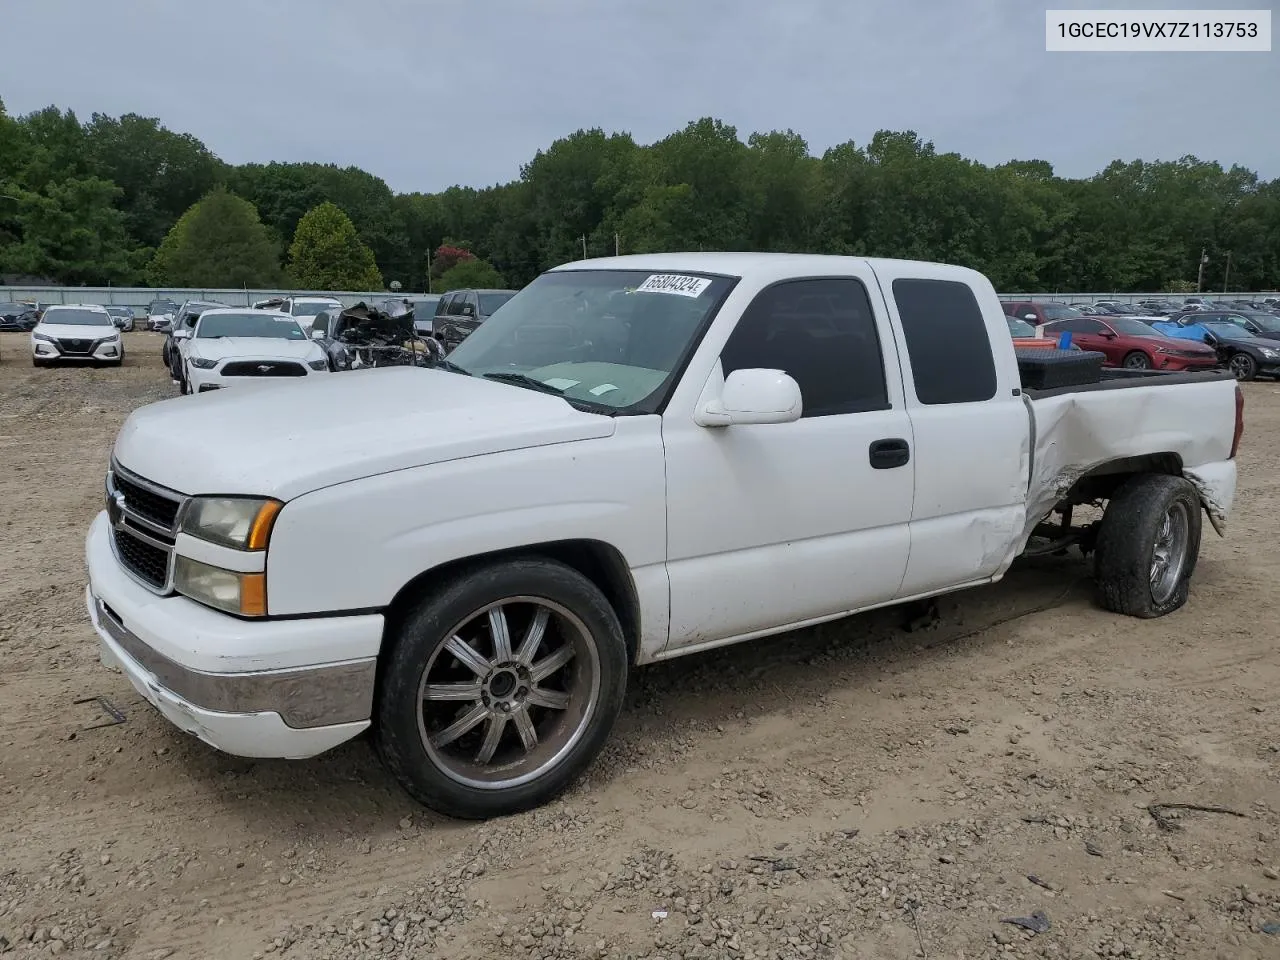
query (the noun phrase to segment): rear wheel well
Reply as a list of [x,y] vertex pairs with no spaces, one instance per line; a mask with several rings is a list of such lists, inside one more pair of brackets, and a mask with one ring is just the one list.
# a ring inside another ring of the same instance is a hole
[[387,633],[396,628],[405,615],[435,583],[463,571],[517,558],[545,558],[565,564],[589,579],[600,589],[617,615],[627,646],[630,663],[634,663],[639,651],[640,621],[639,602],[629,568],[621,553],[614,547],[602,541],[581,539],[556,541],[509,548],[450,561],[417,575],[399,590],[385,611]]
[[1162,474],[1181,477],[1183,473],[1181,457],[1174,453],[1158,453],[1118,459],[1098,466],[1078,479],[1060,500],[1060,506],[1082,504],[1109,498],[1133,476],[1140,474]]

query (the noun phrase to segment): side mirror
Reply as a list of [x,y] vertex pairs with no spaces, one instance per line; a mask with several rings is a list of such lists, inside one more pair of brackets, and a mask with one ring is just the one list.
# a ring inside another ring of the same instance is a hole
[[325,330],[321,327],[315,327],[310,332],[310,337],[314,340],[320,340],[324,338],[325,334]]
[[188,338],[192,335],[192,331],[188,329],[178,329],[173,331],[172,335],[174,339],[184,339]]
[[1108,340],[1112,340],[1116,339],[1117,335],[1113,332],[1109,330],[1102,330],[1099,335],[1104,339]]
[[1030,321],[1035,321],[1038,319],[1036,313],[1027,313],[1023,315],[1023,319]]
[[719,398],[710,401],[695,415],[695,422],[702,426],[713,427],[736,425],[784,423],[798,420],[803,412],[800,388],[793,378],[781,370],[767,369],[742,369],[735,371],[727,378]]
[[474,307],[469,303],[464,303],[461,308],[461,314],[465,316],[474,316],[475,312]]

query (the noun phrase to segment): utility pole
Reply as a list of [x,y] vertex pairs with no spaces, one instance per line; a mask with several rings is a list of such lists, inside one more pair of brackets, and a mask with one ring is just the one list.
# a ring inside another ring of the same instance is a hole
[[431,287],[431,277],[432,255],[430,250],[428,250],[426,260],[427,264],[426,279],[426,291],[428,294],[432,292]]
[[1228,290],[1229,278],[1231,262],[1231,252],[1227,251],[1226,265],[1224,279],[1223,293],[1226,294]]
[[1202,246],[1197,283],[1197,293],[1201,292],[1203,288],[1203,278],[1205,266],[1208,262],[1209,258],[1205,249]]
[[588,259],[587,248],[587,239],[585,235],[580,238],[582,244],[583,260]]
[[619,234],[615,231],[615,256],[620,256],[620,239]]

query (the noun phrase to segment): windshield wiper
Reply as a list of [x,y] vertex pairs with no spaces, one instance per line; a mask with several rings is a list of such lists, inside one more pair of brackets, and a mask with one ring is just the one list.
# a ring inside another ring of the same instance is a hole
[[564,389],[552,385],[521,373],[499,371],[482,374],[486,378],[505,382],[561,397],[574,408],[584,412],[600,414],[608,416],[617,416],[618,410],[611,405],[585,399],[564,396]]
[[464,375],[471,376],[470,372],[464,368],[442,357],[434,361],[433,367]]
[[559,396],[563,396],[564,390],[522,373],[499,371],[482,374],[484,378],[500,381]]

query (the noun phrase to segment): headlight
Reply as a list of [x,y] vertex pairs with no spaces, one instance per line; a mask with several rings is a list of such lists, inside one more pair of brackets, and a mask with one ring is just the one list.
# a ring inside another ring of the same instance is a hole
[[323,359],[319,360],[308,361],[308,365],[312,370],[321,371],[328,369],[328,361]]
[[240,573],[216,567],[179,555],[176,559],[174,570],[174,589],[193,600],[230,613],[243,616],[266,616],[265,573]]
[[38,340],[54,344],[56,345],[56,339],[52,337],[37,332],[33,332],[31,337],[35,340]]
[[197,357],[189,357],[189,362],[195,367],[199,369],[211,369],[216,366],[217,361],[205,358]]
[[212,497],[193,499],[184,513],[181,530],[190,535],[217,544],[239,550],[259,551],[266,548],[276,516],[283,505],[280,501],[256,498],[230,498]]
[[1280,356],[1280,352],[1270,349],[1264,348],[1260,348],[1260,352],[1266,359],[1274,359]]

